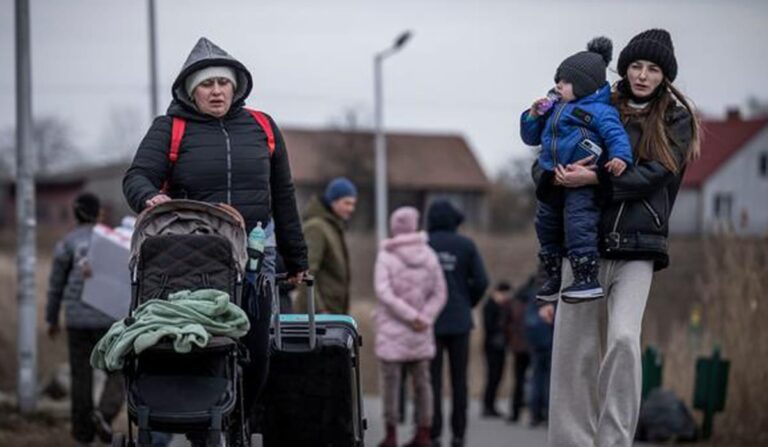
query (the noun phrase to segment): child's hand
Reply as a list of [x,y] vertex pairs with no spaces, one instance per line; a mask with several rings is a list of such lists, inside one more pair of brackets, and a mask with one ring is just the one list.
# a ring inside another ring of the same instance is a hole
[[529,116],[533,117],[537,117],[541,116],[539,112],[540,107],[543,102],[547,102],[549,100],[546,98],[540,98],[533,102],[533,103],[530,109],[529,110]]
[[615,176],[619,176],[625,171],[627,166],[626,162],[618,158],[613,158],[606,163],[605,166],[608,171]]

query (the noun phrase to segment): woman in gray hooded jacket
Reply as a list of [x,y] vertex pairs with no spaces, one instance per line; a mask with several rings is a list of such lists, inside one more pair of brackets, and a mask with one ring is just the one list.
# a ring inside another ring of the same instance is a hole
[[[257,112],[263,121],[259,121],[254,112],[245,108],[245,101],[252,88],[252,76],[244,65],[207,39],[200,37],[172,86],[173,99],[165,115],[157,117],[141,143],[123,181],[123,189],[127,202],[137,212],[176,197],[213,203],[228,203],[243,215],[248,233],[260,223],[266,227],[267,238],[262,273],[273,274],[277,249],[281,253],[289,277],[295,282],[307,271],[307,252],[295,199],[295,193],[285,143],[277,126],[269,115]],[[245,287],[243,307],[250,310],[251,331],[243,339],[251,354],[251,361],[245,372],[246,403],[253,403],[265,381],[268,361],[268,335],[270,316],[270,301],[268,295],[256,293],[255,287]],[[185,122],[175,161],[171,153],[172,135],[180,120]]]

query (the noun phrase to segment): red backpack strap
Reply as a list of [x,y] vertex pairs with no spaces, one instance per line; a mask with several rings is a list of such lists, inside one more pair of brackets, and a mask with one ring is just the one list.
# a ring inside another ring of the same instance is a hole
[[182,118],[177,117],[173,117],[170,150],[168,156],[169,161],[173,164],[178,160],[179,148],[185,131],[186,121]]
[[[172,122],[171,140],[168,155],[168,159],[171,164],[172,168],[178,159],[180,146],[185,130],[186,122],[183,118],[173,117]],[[162,192],[167,194],[170,190],[170,183],[168,179],[166,179],[161,189]]]
[[267,140],[270,156],[274,154],[275,148],[275,139],[273,130],[270,122],[266,115],[262,112],[253,109],[245,108],[245,110],[249,112],[258,123],[261,127],[267,136]]

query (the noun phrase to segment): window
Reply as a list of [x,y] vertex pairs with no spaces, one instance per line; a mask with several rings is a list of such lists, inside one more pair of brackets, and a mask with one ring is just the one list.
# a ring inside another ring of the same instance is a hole
[[759,176],[764,178],[768,177],[768,152],[760,153],[758,165],[759,172]]
[[732,194],[728,193],[717,193],[714,197],[714,215],[717,219],[722,220],[731,220],[732,216],[733,201]]

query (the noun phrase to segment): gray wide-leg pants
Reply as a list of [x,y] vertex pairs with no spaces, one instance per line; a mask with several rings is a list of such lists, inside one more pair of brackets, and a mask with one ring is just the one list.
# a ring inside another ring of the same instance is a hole
[[[556,312],[551,376],[548,439],[548,447],[628,447],[632,445],[640,408],[642,379],[640,337],[642,320],[652,281],[653,261],[630,261],[601,259],[600,282],[605,292],[605,298],[585,303],[571,304],[560,302]],[[570,284],[573,278],[569,263],[563,262],[563,284]]]

